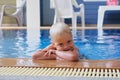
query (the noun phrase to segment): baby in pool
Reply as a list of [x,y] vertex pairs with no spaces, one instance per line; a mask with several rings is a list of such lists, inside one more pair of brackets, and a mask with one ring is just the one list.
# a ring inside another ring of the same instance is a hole
[[67,24],[60,22],[53,24],[51,28],[50,27],[50,32],[51,44],[49,45],[45,48],[36,52],[37,53],[33,54],[32,58],[37,60],[42,59],[50,59],[48,60],[54,59],[59,60],[74,61],[78,61],[79,59],[79,51],[78,49],[74,44],[71,32],[69,26]]

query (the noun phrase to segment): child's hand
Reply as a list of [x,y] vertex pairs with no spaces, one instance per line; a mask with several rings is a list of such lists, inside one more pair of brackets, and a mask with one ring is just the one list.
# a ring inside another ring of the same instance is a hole
[[55,54],[56,52],[56,50],[50,49],[52,50],[48,50],[44,55],[45,56],[51,56],[51,54]]
[[42,52],[47,52],[47,49],[43,49]]
[[34,59],[40,59],[38,58],[44,55],[42,54],[46,53],[42,51],[44,50],[39,50],[33,54],[32,57]]

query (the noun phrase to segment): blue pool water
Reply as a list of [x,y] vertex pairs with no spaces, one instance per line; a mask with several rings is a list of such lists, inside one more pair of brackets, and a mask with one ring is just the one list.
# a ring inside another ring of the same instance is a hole
[[[79,48],[82,58],[93,60],[99,60],[116,59],[120,59],[120,30],[104,30],[104,35],[103,39],[99,40],[98,41],[97,32],[96,30],[86,30],[85,32],[85,36],[84,39],[81,35],[81,31],[77,31],[77,36],[74,37],[74,41],[76,46]],[[35,35],[31,33],[31,36],[28,36],[26,30],[0,30],[0,58],[31,58],[31,55],[37,50],[42,49],[48,45],[50,44],[49,31],[47,30],[41,30],[40,32],[40,36],[36,37],[31,37]]]

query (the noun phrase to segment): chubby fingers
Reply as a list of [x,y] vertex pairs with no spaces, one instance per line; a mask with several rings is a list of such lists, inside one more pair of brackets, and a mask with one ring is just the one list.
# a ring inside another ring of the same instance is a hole
[[49,53],[48,51],[42,56],[46,56],[47,57]]
[[51,56],[51,54],[55,54],[55,50],[51,50],[47,51],[44,55],[45,56]]

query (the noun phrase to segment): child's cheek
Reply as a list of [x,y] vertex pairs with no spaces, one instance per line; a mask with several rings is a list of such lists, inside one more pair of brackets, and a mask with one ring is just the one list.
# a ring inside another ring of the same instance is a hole
[[55,48],[60,51],[64,50],[60,47]]

